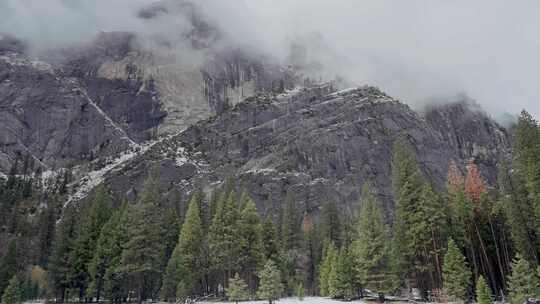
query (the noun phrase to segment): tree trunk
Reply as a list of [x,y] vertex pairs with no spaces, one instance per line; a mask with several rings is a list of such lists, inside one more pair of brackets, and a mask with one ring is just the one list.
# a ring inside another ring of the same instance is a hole
[[503,268],[503,264],[499,250],[498,242],[496,236],[495,237],[494,227],[490,216],[488,214],[488,219],[493,240],[495,245],[496,251],[496,255],[497,257],[500,274],[501,281],[502,285],[502,287],[504,290],[506,285],[505,278],[505,274]]

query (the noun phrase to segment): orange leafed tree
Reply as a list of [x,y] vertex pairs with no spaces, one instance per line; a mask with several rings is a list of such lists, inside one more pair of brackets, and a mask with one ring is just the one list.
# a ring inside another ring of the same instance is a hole
[[486,191],[486,187],[479,170],[477,166],[471,161],[467,167],[467,174],[465,182],[465,190],[468,195],[473,203],[477,206],[480,204],[481,195]]
[[302,228],[303,232],[307,234],[308,233],[312,231],[313,227],[313,221],[310,215],[306,212],[304,215],[303,221],[302,224]]

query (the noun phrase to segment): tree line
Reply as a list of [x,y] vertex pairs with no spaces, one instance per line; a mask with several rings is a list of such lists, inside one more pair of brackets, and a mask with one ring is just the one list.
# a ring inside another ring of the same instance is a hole
[[[186,210],[180,211],[161,202],[158,172],[150,173],[136,203],[113,201],[105,185],[100,185],[85,206],[67,206],[59,216],[59,206],[37,212],[39,220],[18,216],[17,225],[3,225],[4,234],[11,237],[0,262],[0,289],[5,303],[16,303],[22,299],[45,297],[61,302],[77,299],[81,302],[107,300],[117,302],[151,299],[171,301],[197,297],[227,298],[232,301],[260,298],[272,301],[284,296],[320,295],[342,300],[375,295],[381,298],[416,287],[421,298],[447,301],[476,299],[479,303],[488,303],[497,298],[520,304],[526,299],[540,296],[540,125],[527,113],[523,111],[515,128],[515,142],[511,159],[500,161],[497,185],[490,188],[483,179],[480,168],[472,161],[467,164],[463,173],[457,164],[450,161],[446,189],[438,189],[421,171],[412,146],[403,138],[395,142],[392,164],[392,186],[395,204],[393,217],[386,214],[373,186],[367,183],[363,186],[355,214],[341,212],[334,202],[325,203],[316,213],[296,203],[293,193],[288,194],[277,211],[261,212],[246,191],[238,191],[233,178],[208,197],[199,192],[191,194]],[[7,200],[2,196],[3,206],[16,206],[33,196],[23,190],[28,181],[10,174],[11,179],[1,185],[1,192],[21,197]],[[25,223],[32,220],[43,226],[30,245],[51,243],[50,248],[44,245],[44,252],[21,258],[30,247],[24,236]],[[61,197],[62,181],[52,196]]]

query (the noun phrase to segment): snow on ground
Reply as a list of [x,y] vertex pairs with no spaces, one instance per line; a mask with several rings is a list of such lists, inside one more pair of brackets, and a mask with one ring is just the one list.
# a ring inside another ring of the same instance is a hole
[[[286,298],[275,301],[272,303],[281,304],[329,304],[344,303],[346,302],[326,298],[318,297],[307,297],[300,301],[298,298]],[[264,304],[268,303],[267,299],[266,301],[252,301],[238,302],[244,304]],[[235,302],[199,302],[197,303],[210,304],[230,304]],[[347,302],[345,303],[366,303],[360,299],[356,301]]]

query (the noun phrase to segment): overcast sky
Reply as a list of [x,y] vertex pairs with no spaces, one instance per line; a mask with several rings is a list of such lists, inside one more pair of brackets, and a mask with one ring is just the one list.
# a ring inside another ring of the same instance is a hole
[[[256,48],[285,59],[291,41],[300,41],[308,46],[308,57],[323,64],[326,75],[341,75],[359,85],[368,84],[376,85],[390,94],[417,107],[432,98],[447,98],[463,92],[475,99],[495,117],[504,112],[517,113],[524,107],[540,118],[540,87],[539,83],[540,65],[540,1],[530,0],[509,1],[503,0],[407,0],[242,0],[198,0],[205,5],[209,16],[224,27],[230,40]],[[137,10],[154,0],[0,0],[0,32],[7,32],[33,40],[36,45],[52,46],[86,40],[99,30],[157,31],[134,17]],[[172,19],[159,24],[159,32],[182,26],[180,21]]]

